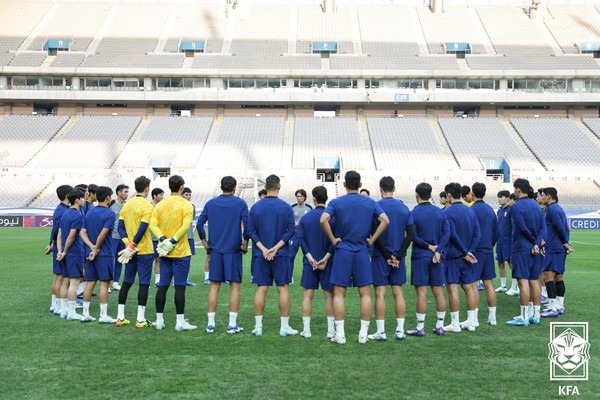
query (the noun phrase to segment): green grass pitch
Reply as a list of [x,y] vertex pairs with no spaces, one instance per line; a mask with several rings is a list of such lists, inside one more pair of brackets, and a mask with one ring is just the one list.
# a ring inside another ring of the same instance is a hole
[[[518,313],[518,298],[498,295],[498,327],[483,325],[476,331],[438,337],[431,333],[436,318],[430,296],[425,338],[408,338],[404,341],[370,342],[363,346],[355,342],[359,327],[357,290],[348,291],[346,330],[348,342],[345,346],[331,344],[325,337],[326,324],[321,293],[315,296],[311,339],[278,336],[279,320],[275,288],[270,290],[264,317],[264,337],[256,338],[250,334],[253,324],[253,287],[249,282],[249,257],[245,256],[245,271],[239,322],[247,331],[235,336],[226,335],[228,288],[223,288],[217,313],[217,332],[211,335],[205,334],[207,286],[199,285],[187,290],[186,316],[200,328],[197,332],[174,332],[173,290],[169,291],[165,316],[167,328],[159,333],[153,329],[138,330],[132,325],[122,327],[68,322],[49,314],[51,270],[51,258],[42,254],[49,232],[45,229],[5,228],[0,231],[0,273],[2,321],[0,325],[0,399],[29,398],[151,398],[338,399],[439,399],[544,399],[558,397],[558,385],[577,385],[582,398],[598,398],[600,391],[600,303],[598,295],[600,280],[600,233],[576,231],[571,235],[576,252],[568,257],[566,312],[561,321],[589,321],[591,349],[588,382],[550,382],[548,358],[549,320],[544,320],[541,326],[524,328],[508,327],[503,323]],[[296,284],[291,285],[292,304],[291,325],[301,330],[300,256],[295,271]],[[413,287],[405,286],[407,308],[406,329],[415,326]],[[201,283],[204,250],[193,258],[191,280]],[[126,313],[130,320],[136,319],[136,286],[130,291]],[[395,319],[390,301],[387,316],[388,337],[393,339]],[[146,315],[154,319],[154,290],[152,286]],[[109,314],[116,317],[117,293],[110,296]],[[485,296],[481,296],[480,321],[487,319]],[[98,305],[95,297],[91,306],[92,315],[98,315]],[[466,318],[464,301],[460,318]],[[372,317],[371,332],[376,327]]]

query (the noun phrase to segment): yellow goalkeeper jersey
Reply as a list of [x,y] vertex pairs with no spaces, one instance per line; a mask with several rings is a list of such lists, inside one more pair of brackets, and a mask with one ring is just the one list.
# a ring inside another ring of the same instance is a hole
[[[140,224],[144,222],[150,224],[153,207],[151,203],[146,199],[140,196],[135,196],[134,198],[126,202],[119,214],[119,219],[123,220],[127,234],[127,238],[123,238],[123,243],[128,240],[132,242],[138,231]],[[138,255],[144,255],[153,254],[154,250],[149,226],[142,238],[136,246],[139,250]]]
[[191,251],[189,243],[187,239],[187,232],[194,219],[192,203],[181,196],[175,195],[170,195],[155,206],[153,210],[150,225],[151,232],[158,238],[164,235],[168,239],[175,237],[177,242],[173,250],[166,256],[170,258],[178,258],[191,256]]

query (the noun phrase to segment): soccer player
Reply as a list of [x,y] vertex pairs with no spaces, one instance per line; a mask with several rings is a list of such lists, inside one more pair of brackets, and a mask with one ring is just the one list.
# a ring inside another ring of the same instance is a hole
[[[151,232],[150,232],[153,244],[155,258],[154,259],[155,284],[157,286],[160,280],[160,275],[159,256],[156,250],[158,243],[158,238]],[[164,191],[160,188],[154,188],[151,192],[152,202],[152,206],[155,207],[159,202],[163,200],[164,196]]]
[[391,286],[394,299],[397,324],[395,333],[397,340],[403,340],[405,336],[404,327],[406,308],[402,286],[406,284],[406,271],[405,258],[406,252],[414,237],[414,223],[409,209],[402,201],[394,199],[395,185],[394,179],[389,176],[383,176],[379,183],[381,198],[377,203],[390,220],[390,224],[376,242],[371,263],[373,274],[373,283],[375,287],[375,313],[377,330],[375,334],[368,335],[368,339],[372,340],[383,341],[387,340],[385,329],[385,319],[386,307],[385,300],[387,285]]
[[313,202],[316,207],[300,219],[295,242],[292,247],[301,248],[304,255],[303,260],[303,268],[301,282],[303,289],[303,298],[302,309],[303,329],[299,336],[309,339],[312,335],[310,325],[312,313],[312,301],[314,297],[314,291],[319,288],[319,283],[323,291],[327,324],[327,338],[332,339],[335,335],[333,308],[333,297],[332,286],[330,282],[331,270],[331,259],[334,250],[320,225],[320,219],[325,209],[327,198],[327,189],[323,186],[318,186],[312,189]]
[[294,213],[295,225],[297,229],[299,222],[302,217],[314,208],[306,202],[307,198],[307,192],[303,189],[299,189],[295,192],[295,196],[297,200],[297,203],[293,204],[292,207]]
[[288,243],[295,231],[294,222],[294,215],[290,205],[278,198],[280,187],[280,178],[275,175],[269,175],[266,179],[265,187],[267,191],[267,196],[253,205],[248,215],[248,235],[252,238],[255,251],[253,251],[254,265],[253,283],[257,285],[254,302],[255,326],[252,332],[255,336],[262,336],[262,322],[266,295],[269,287],[275,281],[279,294],[279,306],[281,319],[280,336],[290,336],[297,335],[298,331],[291,328],[289,324],[290,303],[289,288],[289,262]]
[[60,317],[70,320],[81,320],[82,315],[75,312],[77,293],[77,288],[83,276],[83,243],[79,233],[83,225],[83,217],[81,213],[81,207],[83,206],[85,193],[79,189],[73,189],[67,196],[71,207],[65,211],[61,219],[57,237],[57,260],[61,262],[63,281],[61,289],[61,298],[66,299],[67,305],[63,299],[63,304]]
[[[471,191],[474,203],[471,207],[477,218],[481,232],[481,238],[475,250],[474,254],[477,261],[473,266],[475,273],[474,278],[482,280],[486,291],[486,295],[489,313],[487,323],[493,326],[497,325],[496,316],[496,292],[493,286],[493,279],[496,277],[493,253],[493,249],[498,239],[499,233],[496,214],[491,206],[484,202],[484,198],[486,193],[486,187],[484,183],[477,182],[472,185]],[[475,316],[475,325],[478,326],[479,295],[478,287],[474,287],[473,292],[475,296],[475,301],[477,305]]]
[[[208,201],[204,207],[196,225],[199,235],[205,249],[210,252],[209,278],[211,282],[208,298],[208,319],[206,333],[214,333],[216,324],[215,318],[220,287],[223,282],[229,282],[230,290],[229,307],[229,323],[225,329],[228,334],[242,333],[244,329],[237,324],[240,301],[240,288],[243,273],[242,254],[247,254],[248,238],[245,233],[243,239],[241,226],[247,227],[248,207],[245,201],[235,195],[237,181],[231,176],[226,176],[221,179],[222,195]],[[209,236],[208,241],[204,227],[208,221]]]
[[444,209],[448,207],[450,205],[447,199],[447,195],[445,191],[443,191],[439,193],[440,204]]
[[[336,248],[332,269],[330,282],[334,287],[334,311],[336,334],[332,341],[342,345],[346,342],[344,325],[345,315],[345,297],[347,288],[352,284],[358,287],[360,298],[360,310],[361,326],[358,337],[359,344],[367,343],[372,304],[370,286],[373,282],[373,274],[367,246],[372,246],[389,225],[389,219],[378,204],[368,197],[360,195],[361,177],[357,171],[347,171],[344,178],[344,184],[347,194],[331,201],[320,219],[320,224],[330,241]],[[331,218],[335,218],[335,231],[337,236],[334,235],[329,222]],[[371,234],[373,220],[380,221],[377,229]]]
[[[188,239],[192,257],[196,255],[195,248],[194,233],[195,227],[193,222],[189,227],[187,234],[187,239]],[[192,191],[189,187],[185,187],[183,193],[183,197],[187,200],[191,202],[192,195]],[[196,286],[196,283],[190,280],[188,275],[187,286]],[[196,214],[196,206],[192,203],[194,219]]]
[[[513,267],[513,276],[518,279],[521,311],[519,317],[507,322],[508,325],[517,326],[529,326],[530,322],[539,323],[541,295],[538,279],[542,265],[537,259],[539,256],[543,238],[542,223],[542,215],[538,204],[527,195],[532,192],[528,179],[518,178],[513,184],[516,200],[512,207],[512,235],[511,256]],[[531,300],[533,304],[533,315],[529,315],[529,304]]]
[[444,254],[445,260],[447,288],[451,314],[451,324],[445,327],[444,331],[457,333],[461,331],[461,325],[459,321],[459,313],[460,305],[457,285],[461,285],[466,297],[468,318],[463,324],[462,328],[472,331],[476,330],[476,310],[477,306],[472,288],[475,281],[473,264],[477,262],[474,252],[478,245],[481,237],[480,227],[476,217],[471,209],[461,202],[461,187],[459,183],[449,183],[445,188],[450,205],[445,212],[449,222],[450,234],[449,244]]
[[138,278],[138,307],[135,328],[143,328],[155,326],[155,323],[146,319],[145,313],[154,259],[154,250],[150,233],[148,229],[152,214],[153,206],[147,199],[149,193],[150,179],[144,176],[139,176],[134,182],[136,193],[135,197],[125,203],[119,215],[119,234],[126,248],[119,253],[119,262],[125,263],[125,273],[122,287],[119,294],[116,326],[120,327],[130,324],[129,320],[125,318],[125,306],[129,290],[135,282],[136,274]]
[[565,288],[564,277],[567,255],[573,252],[573,248],[569,241],[569,230],[566,215],[562,208],[558,203],[558,196],[556,188],[552,187],[543,188],[542,199],[547,211],[545,217],[547,229],[547,237],[548,241],[545,245],[544,270],[544,278],[549,300],[548,307],[541,315],[541,317],[557,317],[564,313],[564,300]]
[[511,205],[510,192],[507,190],[502,190],[497,193],[498,201],[500,207],[497,212],[498,230],[499,235],[496,245],[496,259],[498,262],[498,267],[500,278],[501,286],[495,290],[498,293],[505,293],[508,295],[514,295],[515,291],[518,294],[517,280],[511,277],[511,288],[507,290],[506,265],[507,262],[512,272],[512,265],[510,259],[510,253],[512,229],[511,224]]
[[370,198],[370,191],[368,189],[364,188],[362,189],[361,189],[359,193],[363,196]]
[[81,211],[84,216],[87,212],[90,205],[88,201],[89,196],[88,185],[86,184],[78,184],[73,188],[78,189],[85,193],[84,194],[84,203],[81,208]]
[[[98,185],[94,184],[90,184],[87,188],[88,191],[88,195],[86,203],[87,210],[85,210],[85,215],[92,208],[94,207],[94,203],[98,202],[97,201],[97,195]],[[111,192],[112,194],[112,189]]]
[[63,299],[60,293],[63,280],[61,264],[57,259],[58,248],[57,245],[57,237],[61,219],[65,211],[69,209],[69,202],[67,195],[74,189],[69,185],[61,185],[55,191],[60,202],[53,212],[53,224],[50,236],[49,244],[46,246],[45,253],[47,255],[52,254],[53,262],[53,272],[54,276],[51,288],[52,294],[50,312],[60,316],[63,304]]
[[109,208],[116,214],[115,224],[111,238],[112,243],[112,248],[114,255],[114,269],[112,289],[118,291],[121,287],[119,283],[123,266],[118,261],[118,253],[124,249],[124,245],[119,234],[118,226],[119,214],[128,197],[130,187],[124,184],[119,184],[115,190],[116,197],[114,201],[112,201]]
[[110,238],[116,217],[115,213],[108,208],[113,192],[111,188],[106,186],[94,187],[94,196],[98,204],[89,210],[85,217],[83,226],[80,235],[84,243],[94,249],[89,253],[86,264],[85,273],[86,286],[83,297],[83,315],[80,322],[92,322],[96,320],[89,312],[92,293],[97,281],[100,281],[99,301],[100,305],[99,323],[115,323],[116,319],[109,316],[107,312],[108,302],[108,292],[113,270],[113,259],[112,242]]
[[153,209],[150,224],[150,229],[159,239],[157,250],[160,256],[160,271],[161,277],[156,296],[156,329],[161,330],[165,328],[164,318],[163,314],[166,301],[166,294],[173,279],[175,287],[176,331],[194,330],[198,328],[185,320],[184,312],[185,308],[185,293],[190,267],[191,250],[186,235],[194,217],[192,204],[182,197],[185,181],[181,176],[174,175],[169,178],[169,188],[172,194],[156,205]]
[[414,234],[411,258],[411,283],[415,288],[417,296],[416,307],[416,316],[417,324],[416,329],[407,331],[410,336],[425,336],[424,327],[427,309],[427,286],[431,287],[436,303],[436,326],[433,332],[440,336],[444,335],[444,322],[446,311],[446,303],[442,287],[445,283],[445,273],[442,261],[442,254],[447,247],[450,234],[449,224],[445,212],[430,202],[432,189],[430,184],[424,182],[417,185],[415,189],[417,205],[411,212],[414,224]]
[[470,207],[474,204],[471,189],[468,185],[463,185],[461,188],[461,197],[463,201],[464,204]]

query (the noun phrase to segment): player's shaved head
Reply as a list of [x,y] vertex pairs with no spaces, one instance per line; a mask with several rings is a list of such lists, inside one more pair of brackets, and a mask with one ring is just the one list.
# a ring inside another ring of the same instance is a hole
[[427,200],[431,199],[432,187],[429,183],[423,182],[421,183],[420,183],[416,186],[415,191],[417,195],[420,199],[424,201],[429,201]]
[[221,190],[225,193],[232,193],[236,187],[237,186],[237,182],[235,178],[231,176],[226,176],[221,179]]
[[394,191],[395,189],[395,183],[394,179],[390,176],[385,176],[380,179],[379,185],[381,190],[386,193],[390,193]]
[[169,178],[168,185],[169,183],[169,188],[173,193],[177,193],[185,184],[184,178],[178,175],[174,175]]
[[327,190],[324,186],[316,186],[316,187],[312,189],[312,195],[317,203],[320,204],[324,204],[326,203],[328,199]]
[[265,183],[265,189],[268,191],[272,191],[280,189],[280,178],[276,175],[272,174],[267,177]]
[[346,172],[344,179],[345,183],[345,187],[349,190],[357,190],[360,188],[361,182],[361,177],[359,173],[355,171],[351,170],[351,171]]

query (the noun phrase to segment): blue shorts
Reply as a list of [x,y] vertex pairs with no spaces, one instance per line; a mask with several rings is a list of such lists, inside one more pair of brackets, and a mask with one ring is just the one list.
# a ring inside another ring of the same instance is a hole
[[131,259],[125,266],[125,273],[123,281],[125,283],[133,284],[135,281],[136,274],[139,276],[138,285],[150,285],[150,281],[154,258],[153,254],[144,255],[140,255],[136,254]]
[[85,281],[111,281],[113,278],[114,261],[113,257],[109,256],[97,256],[92,260],[87,260],[85,271]]
[[501,262],[506,261],[510,261],[511,257],[511,246],[509,245],[497,244],[496,247],[496,260]]
[[376,256],[371,259],[371,264],[373,272],[373,285],[376,286],[389,286],[387,285],[401,286],[407,283],[405,258],[402,259],[398,268],[394,268],[389,265],[384,257],[380,256]]
[[336,249],[335,255],[332,265],[331,277],[330,281],[332,285],[344,287],[355,286],[359,287],[372,284],[373,282],[373,273],[368,250],[366,248],[355,252],[344,249]]
[[543,271],[551,271],[561,275],[565,273],[566,265],[566,259],[567,255],[566,252],[562,252],[558,253],[546,253],[543,262]]
[[518,279],[537,280],[540,274],[542,261],[540,256],[536,256],[532,255],[530,251],[524,251],[520,252],[516,252],[512,254],[512,259],[513,271],[512,276]]
[[195,243],[193,238],[189,238],[188,241],[190,248],[192,256],[196,255],[195,254]]
[[58,251],[55,245],[52,250],[53,266],[53,274],[57,275],[61,275],[62,273],[61,262],[56,259],[58,252]]
[[186,286],[187,284],[190,267],[191,256],[177,258],[161,257],[160,260],[160,280],[157,286],[161,287],[164,286],[169,287],[173,278],[174,286]]
[[411,284],[414,286],[442,286],[446,283],[445,268],[442,262],[435,264],[432,261],[433,254],[431,257],[423,258],[411,259]]
[[324,270],[313,270],[312,266],[305,260],[303,260],[303,269],[301,281],[301,286],[305,289],[318,289],[320,284],[322,289],[327,290],[332,289],[332,285],[330,281],[331,275],[332,263],[328,262]]
[[289,270],[290,272],[289,263],[290,265],[289,256],[277,256],[271,261],[266,261],[262,255],[253,258],[254,264],[253,283],[259,286],[272,286],[274,280],[277,286],[282,286],[290,283]]
[[125,249],[125,245],[121,239],[118,239],[112,238],[111,237],[113,254],[115,258],[115,264],[117,263],[116,260],[118,258],[118,254],[121,250]]
[[83,277],[83,267],[84,261],[83,257],[79,254],[75,255],[67,255],[63,260],[62,265],[62,273],[63,277],[72,278],[79,278]]
[[474,266],[462,258],[460,257],[458,258],[453,258],[444,260],[445,267],[446,273],[446,280],[448,284],[471,284],[477,280],[474,276]]
[[209,263],[209,279],[212,281],[221,282],[225,282],[225,281],[241,283],[243,274],[242,253],[225,253],[211,252]]
[[474,254],[478,261],[476,264],[473,264],[475,274],[474,276],[475,280],[490,280],[496,278],[495,268],[495,264],[494,260],[493,253],[474,252],[476,253]]

